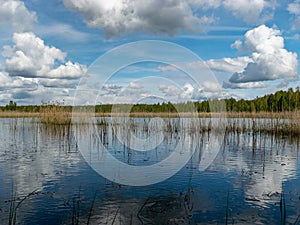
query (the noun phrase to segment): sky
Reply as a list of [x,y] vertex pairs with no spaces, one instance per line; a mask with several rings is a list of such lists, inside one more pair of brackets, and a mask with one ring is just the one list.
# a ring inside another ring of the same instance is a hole
[[[196,101],[211,98],[241,98],[250,99],[278,91],[299,87],[300,22],[300,0],[184,0],[53,0],[49,1],[35,0],[0,0],[0,105],[5,105],[11,100],[16,101],[18,105],[39,104],[50,102],[58,102],[62,104],[74,104],[74,98],[80,98],[80,104],[108,103],[140,103],[160,101]],[[131,59],[136,55],[143,56],[130,64],[120,65],[127,60],[119,57]],[[108,67],[119,66],[112,74],[108,74]],[[104,64],[103,54],[111,60]],[[156,45],[152,49],[150,39]]]

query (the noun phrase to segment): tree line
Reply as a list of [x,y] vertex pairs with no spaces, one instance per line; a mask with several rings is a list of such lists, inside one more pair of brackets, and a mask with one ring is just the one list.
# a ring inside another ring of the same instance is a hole
[[[300,110],[300,90],[298,86],[295,90],[291,88],[286,91],[281,90],[273,94],[270,94],[250,100],[241,99],[237,100],[233,98],[223,99],[209,99],[199,102],[171,103],[171,102],[152,104],[137,104],[132,106],[130,110],[132,112],[158,113],[165,112],[173,113],[180,112],[188,112],[195,111],[200,112],[223,111],[232,112],[279,112]],[[63,107],[67,111],[72,111],[72,106],[58,105],[55,103],[51,103],[40,105],[32,105],[18,106],[15,101],[11,101],[5,106],[1,106],[0,110],[3,111],[36,112],[40,112],[43,107],[50,107],[54,105],[57,107]],[[95,113],[110,113],[112,110],[117,112],[118,110],[122,111],[122,107],[128,108],[128,105],[116,105],[107,104],[103,105],[95,105]]]

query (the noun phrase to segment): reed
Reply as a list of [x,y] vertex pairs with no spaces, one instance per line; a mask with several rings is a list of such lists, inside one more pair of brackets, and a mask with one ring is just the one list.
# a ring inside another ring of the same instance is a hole
[[41,115],[37,112],[27,112],[11,111],[0,111],[0,118],[35,118],[40,116]]
[[284,225],[286,224],[286,208],[285,197],[283,189],[282,189],[280,201],[280,206],[281,220],[281,224]]
[[[172,119],[187,118],[194,119],[190,125],[191,132],[209,132],[214,131],[242,133],[269,134],[279,136],[287,136],[291,137],[300,135],[300,111],[292,111],[290,112],[236,112],[204,113],[190,113],[160,112],[156,113],[144,112],[134,112],[129,114],[129,118],[152,118],[157,117],[164,119]],[[40,113],[31,113],[14,111],[8,112],[9,111],[0,112],[0,117],[39,117],[42,123],[48,125],[66,125],[70,126],[72,122],[80,124],[87,124],[90,122],[89,118],[96,118],[96,123],[105,126],[109,126],[109,121],[105,118],[128,118],[124,113],[115,112],[111,113],[95,113],[92,108],[75,107],[72,113],[72,107],[63,106],[61,103],[56,102],[46,104],[40,107]],[[173,133],[177,133],[179,129],[178,124],[166,122],[168,124],[164,126],[164,130]],[[212,123],[212,119],[218,119],[223,120],[228,119],[227,124]],[[72,116],[77,118],[78,116],[79,120],[72,120]],[[135,124],[132,124],[130,128],[134,128]],[[119,123],[123,123],[121,119]]]
[[119,209],[121,208],[119,208],[117,209],[115,214],[111,225],[114,225],[118,214],[119,213]]
[[70,108],[67,108],[62,105],[58,102],[54,102],[56,103],[51,103],[41,106],[39,116],[41,118],[41,122],[46,124],[50,124],[67,125],[71,124],[72,112]]
[[16,209],[15,205],[16,197],[16,193],[12,192],[11,201],[10,200],[9,216],[9,223],[7,224],[12,225],[16,224]]
[[10,201],[9,216],[9,220],[8,224],[11,225],[15,225],[17,221],[17,211],[19,207],[20,207],[23,202],[31,196],[36,194],[37,192],[37,190],[35,190],[30,193],[22,198],[21,199],[17,204],[16,201],[17,203],[16,192],[15,194],[13,187],[12,190],[12,197]]
[[81,195],[81,186],[79,189],[78,196],[73,198],[72,215],[72,223],[70,224],[74,225],[78,225],[80,222],[80,211]]
[[97,192],[96,190],[95,193],[93,197],[90,209],[88,215],[87,221],[87,225],[91,224],[90,223],[91,218],[94,206],[95,200],[96,200]]

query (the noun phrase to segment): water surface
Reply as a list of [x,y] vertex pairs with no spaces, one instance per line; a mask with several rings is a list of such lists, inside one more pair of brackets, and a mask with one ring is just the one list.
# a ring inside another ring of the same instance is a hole
[[[72,128],[61,126],[51,126],[40,123],[37,119],[14,119],[0,119],[0,224],[8,224],[11,201],[15,201],[17,224],[75,224],[77,220],[82,224],[107,224],[252,224],[283,224],[285,219],[286,224],[300,224],[300,196],[299,142],[298,138],[290,138],[259,134],[230,132],[222,135],[220,150],[209,167],[202,171],[199,166],[205,152],[218,136],[208,132],[183,128],[190,122],[173,120],[168,129],[159,129],[161,136],[149,137],[159,125],[151,123],[146,119],[133,118],[130,138],[121,126],[116,126],[116,121],[109,120],[96,126],[97,135],[83,127],[79,129],[87,149],[99,148],[99,143],[103,144],[114,158],[129,165],[142,166],[153,165],[167,158],[181,141],[189,140],[195,150],[192,157],[185,166],[173,176],[159,183],[141,187],[122,185],[110,181],[96,173],[83,157]],[[144,148],[150,151],[135,151],[129,148],[117,138],[126,134],[126,141],[136,148]],[[133,136],[145,140],[144,145],[137,143]]]

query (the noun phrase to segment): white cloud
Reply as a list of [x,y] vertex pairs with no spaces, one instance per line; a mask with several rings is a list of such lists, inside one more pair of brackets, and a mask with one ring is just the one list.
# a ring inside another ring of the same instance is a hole
[[238,72],[242,72],[245,67],[248,63],[253,62],[253,60],[249,57],[245,56],[245,57],[232,58],[214,59],[213,59],[206,61],[206,63],[209,67],[211,69],[217,71],[227,72],[231,73]]
[[231,49],[232,48],[240,49],[242,46],[242,41],[241,40],[237,40],[231,45]]
[[266,25],[262,25],[249,31],[245,35],[245,40],[244,45],[239,47],[252,52],[251,58],[252,62],[249,62],[242,72],[236,71],[229,80],[232,84],[233,83],[256,82],[280,79],[297,79],[298,75],[297,69],[298,65],[297,55],[296,53],[287,51],[284,47],[284,38],[280,35],[280,31],[274,28],[270,28],[265,26]]
[[[116,103],[127,103],[129,104],[136,103],[141,99],[148,96],[146,95],[147,91],[142,85],[142,84],[134,82],[130,82],[127,84],[123,85],[119,85],[108,83],[107,83],[103,85],[101,90],[97,93],[95,94],[99,96],[98,101],[100,102],[98,103],[106,104],[107,103],[111,104]],[[82,97],[85,98],[85,96]]]
[[254,0],[250,1],[246,0],[205,0],[163,0],[112,0],[108,1],[102,0],[63,0],[64,5],[69,9],[79,13],[90,27],[103,29],[107,38],[114,36],[119,36],[125,33],[140,32],[144,32],[154,34],[164,34],[173,35],[182,30],[190,32],[198,32],[202,30],[204,25],[210,24],[214,22],[214,18],[210,16],[205,15],[206,11],[210,9],[217,9],[221,8],[229,11],[235,16],[242,19],[248,23],[255,24],[259,21],[265,21],[272,18],[276,4],[276,0]]
[[287,9],[289,13],[295,16],[294,23],[293,21],[292,29],[300,29],[300,1],[298,0],[297,0],[292,3],[288,4],[288,5]]
[[[186,30],[192,32],[200,31],[203,24],[208,24],[214,21],[208,16],[199,17],[195,14],[193,6],[201,1],[165,0],[167,1],[155,0],[125,0],[121,1],[117,0],[112,0],[108,1],[102,0],[92,0],[88,1],[84,0],[62,0],[66,7],[81,14],[90,27],[103,29],[107,37],[118,36],[126,33],[137,32],[141,32],[141,31],[153,34],[164,34],[173,35],[182,30]],[[208,4],[201,4],[205,7],[212,7],[217,4],[218,0],[216,3]]]
[[15,77],[11,77],[5,72],[1,72],[0,70],[0,91],[12,89],[23,88],[21,89],[28,88],[34,89],[37,87],[37,83],[36,79],[29,78]]
[[128,86],[128,88],[135,90],[139,90],[143,88],[142,87],[141,84],[133,82],[130,82]]
[[15,0],[0,0],[0,24],[3,26],[12,25],[15,30],[20,31],[27,31],[31,29],[34,22],[37,20],[35,12],[32,12],[27,9],[23,1]]
[[[77,63],[73,63],[69,61],[65,63],[66,53],[52,46],[45,45],[44,41],[31,32],[27,32],[23,33],[14,33],[13,38],[14,46],[5,46],[2,54],[6,59],[5,64],[5,68],[8,73],[12,76],[35,77],[65,78],[73,79],[78,78],[85,73],[86,67]],[[58,66],[56,65],[60,63],[64,63],[64,64]]]
[[61,88],[56,88],[50,87],[52,88],[46,88],[43,86],[39,85],[36,89],[32,90],[22,89],[11,89],[10,92],[11,97],[17,101],[17,103],[24,104],[40,104],[44,102],[52,102],[57,101],[61,102],[65,100],[66,104],[72,104],[73,99],[68,92],[64,91],[66,90]]
[[[242,72],[247,65],[249,63],[254,61],[250,57],[246,56],[244,57],[232,58],[215,59],[211,59],[206,61],[197,61],[183,64],[180,68],[190,68],[200,69],[198,68],[210,69],[216,71],[226,72],[231,73],[238,72]],[[165,65],[163,66],[159,66],[158,69],[163,72],[171,71],[175,71],[178,69],[177,68],[171,65]]]
[[211,98],[217,98],[224,97],[226,94],[222,92],[218,84],[211,82],[203,82],[197,87],[196,87],[189,83],[187,83],[181,88],[175,85],[161,85],[159,86],[159,90],[168,100],[170,96],[174,102],[179,102],[190,101],[201,100]]
[[77,63],[73,63],[69,61],[64,64],[48,72],[48,76],[50,77],[57,78],[78,78],[82,76],[85,72],[86,70],[85,66],[82,65],[76,62]]
[[292,3],[289,3],[287,9],[289,12],[289,13],[297,15],[300,15],[300,2],[297,0]]
[[78,82],[74,80],[64,79],[58,79],[36,78],[27,78],[15,76],[12,77],[8,75],[8,73],[0,71],[0,104],[7,104],[7,100],[14,99],[19,104],[40,104],[44,102],[55,100],[68,100],[67,104],[72,104],[72,99],[70,91],[74,91],[76,86]]
[[[256,23],[262,16],[262,12],[263,14],[264,10],[269,9],[273,10],[275,7],[275,2],[271,1],[263,0],[250,0],[252,1],[246,0],[238,0],[240,1],[232,0],[224,0],[223,3],[224,8],[232,12],[235,17],[242,18],[247,22],[250,23]],[[264,19],[271,19],[266,17],[268,17],[268,15],[267,15],[266,14]]]
[[[289,80],[294,80],[298,78],[298,71],[297,73],[298,63],[297,54],[289,51],[285,49],[283,36],[281,36],[281,32],[275,28],[270,28],[262,25],[246,32],[244,42],[238,40],[231,45],[232,48],[236,48],[241,51],[251,53],[251,56],[246,56],[234,58],[213,59],[205,61],[200,61],[185,63],[181,68],[210,68],[211,70],[224,72],[233,74],[228,82],[224,82],[223,87],[226,88],[240,89],[257,88],[261,88],[265,87],[262,81],[267,81],[280,79]],[[172,71],[176,71],[175,67],[171,65],[161,66],[158,69],[163,72]]]
[[120,86],[113,84],[105,84],[105,86],[104,84],[102,88],[105,95],[106,94],[116,94],[120,92],[122,88],[122,86]]
[[186,83],[183,88],[181,88],[175,85],[159,85],[158,89],[162,94],[163,99],[168,99],[168,101],[177,102],[182,102],[194,100],[198,99],[200,91],[199,89],[195,88],[192,84],[188,83]]
[[174,85],[168,85],[170,86],[165,85],[161,85],[160,84],[159,89],[165,96],[175,96],[179,97],[180,96],[184,93],[183,90],[178,87]]
[[78,86],[78,82],[77,80],[61,79],[52,79],[42,78],[38,78],[38,83],[43,86],[49,88],[76,88],[77,84]]
[[214,9],[219,8],[222,4],[222,0],[204,0],[206,1],[200,0],[189,0],[187,1],[191,6],[195,7],[198,7],[203,9],[205,10],[210,9]]
[[223,84],[223,88],[228,89],[249,89],[260,88],[264,88],[267,86],[262,82],[256,82],[240,83],[232,83],[224,81]]
[[245,35],[245,49],[251,51],[259,53],[267,53],[272,54],[279,49],[283,49],[284,47],[284,40],[282,36],[281,37],[281,32],[275,28],[270,28],[264,25],[262,25],[258,27],[248,31]]

